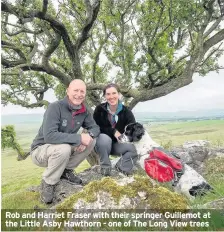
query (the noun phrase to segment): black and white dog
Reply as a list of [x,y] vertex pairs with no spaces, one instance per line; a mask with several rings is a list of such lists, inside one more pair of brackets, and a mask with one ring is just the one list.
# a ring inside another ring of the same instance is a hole
[[[152,139],[147,132],[140,123],[132,123],[128,125],[127,125],[125,129],[125,131],[120,137],[120,142],[125,143],[133,142],[136,148],[139,158],[138,162],[141,167],[145,170],[144,162],[149,156],[149,152],[156,148],[161,148],[161,146],[152,140]],[[184,163],[184,172],[181,176],[176,184],[175,183],[174,189],[175,191],[183,194],[189,198],[191,198],[200,195],[204,195],[207,191],[212,190],[212,188],[206,181],[203,177],[188,165]]]

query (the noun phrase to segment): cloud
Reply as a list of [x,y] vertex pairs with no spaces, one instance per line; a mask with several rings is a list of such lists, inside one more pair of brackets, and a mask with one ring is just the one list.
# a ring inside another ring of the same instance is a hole
[[208,75],[204,77],[200,77],[196,75],[193,79],[193,82],[189,85],[175,91],[163,97],[153,100],[145,102],[139,103],[134,109],[135,112],[143,112],[147,111],[158,112],[170,112],[186,110],[189,111],[201,109],[224,109],[224,70],[220,70],[220,73],[212,72],[208,74]]

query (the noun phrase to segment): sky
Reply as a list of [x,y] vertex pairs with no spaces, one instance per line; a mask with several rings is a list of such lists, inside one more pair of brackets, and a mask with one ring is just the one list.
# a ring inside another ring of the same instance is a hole
[[[224,70],[220,70],[219,73],[214,72],[210,72],[207,76],[201,77],[196,74],[193,78],[193,82],[189,85],[179,89],[163,97],[145,102],[139,103],[133,110],[133,112],[166,112],[187,111],[191,111],[207,109],[224,109]],[[27,114],[44,113],[45,109],[44,108],[28,109],[19,106],[9,105],[5,107],[1,107],[1,112],[3,115],[10,114]],[[52,102],[57,100],[53,93],[53,89],[46,94],[45,100]]]
[[215,72],[211,72],[206,77],[202,77],[195,75],[192,83],[169,94],[163,97],[149,101],[140,103],[134,108],[134,112],[143,112],[147,111],[152,112],[166,112],[187,111],[191,111],[209,109],[224,109],[224,70],[220,70],[219,75]]

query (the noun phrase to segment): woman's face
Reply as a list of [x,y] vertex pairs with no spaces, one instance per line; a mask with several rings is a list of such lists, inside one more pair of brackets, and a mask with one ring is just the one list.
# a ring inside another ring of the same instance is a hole
[[106,89],[105,96],[106,99],[109,104],[109,105],[114,106],[118,104],[119,98],[119,94],[116,88],[114,87],[109,87],[111,88]]

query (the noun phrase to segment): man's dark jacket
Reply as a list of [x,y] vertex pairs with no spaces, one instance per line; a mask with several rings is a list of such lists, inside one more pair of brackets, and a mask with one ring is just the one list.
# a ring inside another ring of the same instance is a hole
[[74,111],[71,106],[68,102],[68,98],[66,97],[62,100],[60,100],[50,104],[49,105],[44,115],[42,126],[40,128],[38,133],[31,146],[31,150],[38,146],[45,144],[69,144],[75,146],[81,145],[81,135],[77,133],[81,127],[87,129],[89,134],[93,137],[97,137],[100,132],[99,128],[95,122],[89,110],[88,110],[83,103],[81,109]]
[[118,113],[118,120],[114,128],[112,128],[112,126],[109,120],[107,108],[107,104],[109,103],[102,103],[96,107],[94,112],[93,117],[97,124],[100,128],[100,132],[106,134],[115,142],[118,140],[114,137],[115,132],[118,131],[122,134],[123,133],[124,133],[125,126],[129,124],[129,123],[133,123],[135,122],[135,118],[132,112],[127,107],[123,105],[123,106],[122,110]]

